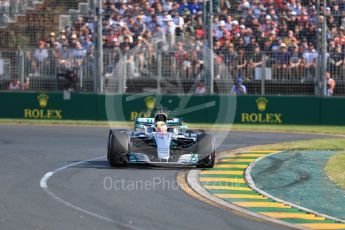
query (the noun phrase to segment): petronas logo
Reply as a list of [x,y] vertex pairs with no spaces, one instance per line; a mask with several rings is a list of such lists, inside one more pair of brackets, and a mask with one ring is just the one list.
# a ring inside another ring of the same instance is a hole
[[264,97],[260,97],[256,100],[257,106],[259,111],[261,112],[265,111],[267,106],[268,100]]
[[45,108],[46,107],[48,103],[49,97],[47,94],[41,94],[37,97],[39,104],[39,105],[41,108]]

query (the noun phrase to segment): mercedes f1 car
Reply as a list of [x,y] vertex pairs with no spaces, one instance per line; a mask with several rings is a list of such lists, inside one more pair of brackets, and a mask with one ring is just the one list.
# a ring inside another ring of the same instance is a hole
[[188,129],[187,126],[182,125],[182,120],[178,118],[168,118],[165,113],[157,113],[154,118],[136,118],[134,124],[134,131],[124,130],[119,130],[111,129],[109,133],[107,159],[112,167],[123,167],[129,164],[157,164],[184,165],[195,166],[201,168],[213,168],[215,160],[215,140],[214,136],[202,132],[198,133]]

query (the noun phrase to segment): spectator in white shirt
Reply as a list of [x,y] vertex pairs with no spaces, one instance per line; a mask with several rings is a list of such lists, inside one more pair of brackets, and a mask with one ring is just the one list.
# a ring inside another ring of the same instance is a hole
[[204,86],[204,81],[202,80],[200,80],[195,91],[195,94],[198,95],[203,95],[206,93],[205,84]]
[[303,57],[305,65],[306,72],[307,76],[306,76],[309,80],[315,77],[315,73],[316,65],[318,54],[314,47],[314,45],[313,43],[309,43],[308,48],[303,53]]
[[39,41],[38,47],[35,51],[33,56],[35,60],[39,62],[39,63],[43,63],[48,57],[48,51],[45,47],[45,42],[43,41]]
[[37,76],[41,74],[43,72],[45,65],[46,63],[47,65],[49,55],[46,46],[45,42],[41,40],[38,44],[38,48],[36,49],[35,50],[32,57],[33,58],[32,63],[32,69],[34,70],[34,74]]
[[13,79],[10,83],[8,89],[12,91],[15,91],[20,89],[20,81],[16,79]]

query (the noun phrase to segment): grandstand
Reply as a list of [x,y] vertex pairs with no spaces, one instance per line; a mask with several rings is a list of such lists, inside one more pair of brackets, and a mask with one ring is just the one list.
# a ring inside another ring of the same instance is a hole
[[[98,1],[90,0],[79,1],[65,0],[20,0],[14,1],[2,0],[0,7],[1,16],[0,21],[0,90],[7,90],[10,82],[15,78],[24,84],[25,79],[30,79],[30,86],[24,90],[41,91],[60,91],[67,88],[82,92],[154,92],[158,87],[161,93],[193,93],[197,82],[214,76],[214,93],[229,93],[233,83],[240,77],[247,88],[248,94],[287,95],[319,95],[324,72],[329,72],[336,83],[334,95],[345,95],[345,1],[327,0],[327,6],[318,5],[318,1],[291,0],[287,1],[274,0],[213,0],[212,23],[208,1],[198,0],[131,0],[125,1],[103,0],[101,10],[98,9]],[[205,51],[208,47],[210,27],[212,30],[212,39],[214,56],[212,72],[208,71],[206,63],[210,61]],[[322,54],[322,22],[325,15],[327,23],[327,54]],[[321,64],[324,58],[327,65]],[[102,36],[97,32],[102,29]]]

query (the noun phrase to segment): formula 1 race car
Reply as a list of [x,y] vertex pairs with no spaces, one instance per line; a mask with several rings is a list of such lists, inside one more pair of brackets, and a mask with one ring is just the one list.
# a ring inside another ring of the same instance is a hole
[[157,164],[180,165],[186,165],[195,166],[201,168],[213,168],[215,160],[215,140],[214,136],[203,132],[198,133],[187,129],[187,126],[182,125],[182,120],[178,118],[169,119],[165,113],[157,113],[154,118],[135,118],[134,131],[112,129],[109,133],[107,159],[112,167],[123,167],[129,164]]

